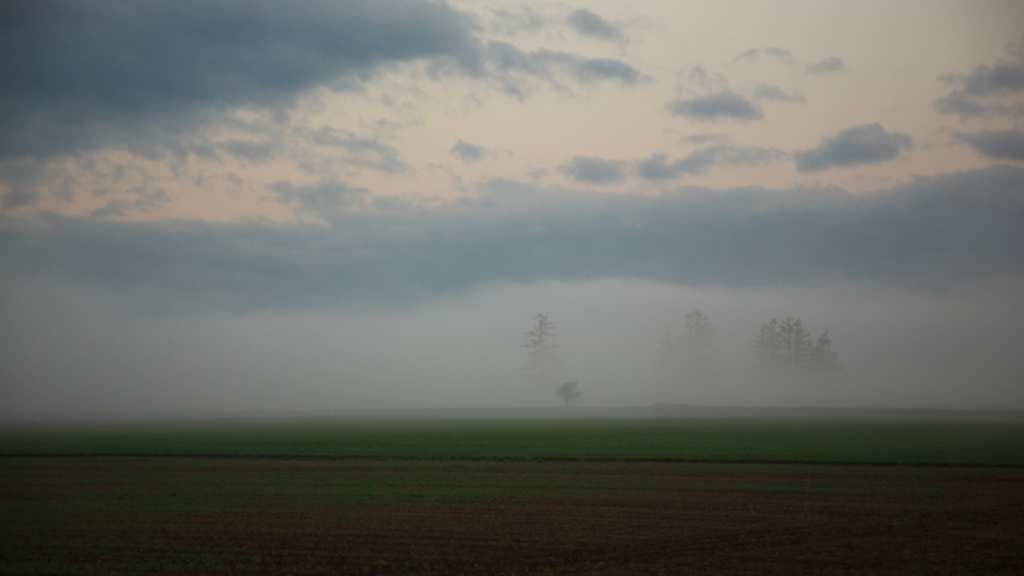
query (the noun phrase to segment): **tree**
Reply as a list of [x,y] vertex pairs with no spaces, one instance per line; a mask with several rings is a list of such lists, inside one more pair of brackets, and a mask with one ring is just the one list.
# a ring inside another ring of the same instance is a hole
[[773,318],[768,322],[762,325],[755,334],[752,346],[756,361],[763,367],[776,367],[782,364],[783,355],[777,320]]
[[778,324],[778,333],[781,340],[781,348],[784,364],[794,367],[806,364],[810,356],[811,336],[803,326],[801,320],[787,316],[783,321]]
[[683,360],[688,371],[703,375],[713,366],[716,343],[712,325],[707,315],[698,309],[693,311],[686,316],[685,321],[686,332],[682,340]]
[[560,385],[556,389],[556,394],[560,396],[565,403],[567,407],[579,397],[581,393],[578,388],[579,380],[571,382],[566,382]]
[[821,334],[811,350],[809,360],[809,364],[816,369],[829,371],[838,369],[838,351],[834,350],[827,330]]
[[557,353],[558,345],[553,342],[554,334],[554,325],[545,314],[538,313],[535,318],[536,322],[532,329],[525,333],[528,339],[527,343],[522,346],[526,351],[528,368],[538,380],[543,380],[547,374],[557,370],[559,359]]

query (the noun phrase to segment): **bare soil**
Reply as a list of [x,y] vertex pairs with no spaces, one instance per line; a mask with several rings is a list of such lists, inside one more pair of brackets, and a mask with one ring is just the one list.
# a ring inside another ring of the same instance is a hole
[[1024,574],[1024,470],[871,466],[609,462],[456,462],[145,458],[0,458],[0,572],[7,574],[848,574]]

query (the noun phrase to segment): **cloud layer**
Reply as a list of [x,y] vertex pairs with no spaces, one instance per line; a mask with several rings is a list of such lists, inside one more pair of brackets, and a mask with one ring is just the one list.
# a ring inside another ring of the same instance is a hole
[[1001,165],[990,169],[919,179],[910,184],[874,194],[858,195],[837,191],[740,189],[721,191],[687,188],[658,198],[533,189],[510,182],[493,182],[483,196],[435,208],[341,209],[357,202],[361,193],[334,182],[312,187],[276,186],[281,201],[332,213],[331,225],[216,224],[193,222],[127,223],[42,214],[30,219],[5,218],[0,224],[0,272],[9,277],[52,276],[109,290],[145,308],[242,310],[314,308],[352,300],[411,301],[500,281],[531,282],[546,279],[636,278],[692,285],[756,286],[821,279],[853,279],[930,290],[991,275],[1024,273],[1024,169]]
[[5,3],[2,12],[0,72],[0,124],[5,126],[0,139],[0,158],[26,156],[43,158],[113,145],[130,146],[137,138],[158,140],[195,128],[230,106],[288,107],[297,93],[321,83],[338,86],[373,74],[383,64],[421,59],[446,60],[466,70],[478,65],[468,19],[442,2],[402,0],[357,0],[346,2],[297,1],[286,4],[263,0],[236,2],[196,0],[156,0],[145,2],[107,0],[85,3],[44,0],[27,3]]

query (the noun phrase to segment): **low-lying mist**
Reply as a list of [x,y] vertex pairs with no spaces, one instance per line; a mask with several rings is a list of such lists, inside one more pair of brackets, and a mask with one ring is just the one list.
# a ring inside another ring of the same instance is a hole
[[[1008,278],[940,293],[914,293],[853,284],[814,284],[752,289],[696,288],[650,282],[612,279],[574,283],[494,284],[399,308],[342,306],[328,310],[172,317],[146,314],[121,304],[114,294],[50,280],[24,280],[4,286],[0,326],[0,417],[7,420],[76,416],[84,417],[280,411],[416,408],[486,408],[559,406],[556,385],[579,379],[578,407],[646,406],[657,402],[746,407],[873,407],[1024,410],[1024,382],[1022,278]],[[753,364],[752,342],[759,325],[788,316],[800,319],[813,337],[827,330],[838,355],[839,372],[762,371]],[[658,363],[666,328],[683,335],[685,315],[697,308],[707,314],[715,334],[714,368],[697,381],[683,364],[668,373]],[[537,313],[545,313],[553,324],[561,367],[540,381],[529,371],[524,346]]]

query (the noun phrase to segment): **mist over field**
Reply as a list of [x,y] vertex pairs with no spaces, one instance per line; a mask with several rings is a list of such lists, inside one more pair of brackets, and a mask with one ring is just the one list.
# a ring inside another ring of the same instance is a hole
[[[497,408],[557,406],[554,384],[579,379],[582,394],[577,407],[634,407],[665,402],[738,407],[883,407],[963,409],[1020,409],[1024,404],[1019,344],[1024,336],[1024,315],[1017,303],[1023,283],[1017,278],[940,294],[912,294],[852,284],[824,284],[742,289],[680,287],[662,283],[628,280],[489,285],[399,309],[363,309],[348,307],[322,311],[221,314],[174,318],[138,314],[101,291],[44,282],[29,283],[5,297],[1,360],[7,375],[3,403],[3,417],[164,415],[408,408]],[[751,340],[760,323],[787,315],[799,316],[815,335],[827,329],[839,354],[840,372],[833,374],[769,374],[752,366]],[[685,368],[667,376],[658,371],[658,351],[666,326],[681,334],[684,316],[697,306],[710,316],[718,342],[716,369],[702,382],[688,381]],[[531,376],[522,346],[537,311],[544,311],[554,323],[562,368],[541,382]]]
[[[900,8],[788,1],[708,4],[603,1],[586,5],[414,0],[257,2],[151,1],[41,2],[0,7],[0,356],[0,419],[147,417],[399,409],[560,407],[556,385],[579,380],[574,409],[678,404],[742,407],[927,408],[1024,411],[1024,50],[1020,2],[903,2]],[[837,358],[829,370],[766,369],[756,358],[755,337],[765,322],[799,318],[813,345],[826,330]],[[702,367],[665,359],[664,336],[675,350],[694,310],[705,312],[715,335]],[[553,322],[551,365],[541,378],[526,346],[539,313]]]

